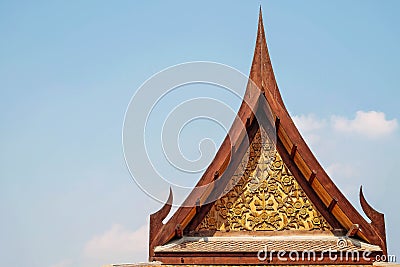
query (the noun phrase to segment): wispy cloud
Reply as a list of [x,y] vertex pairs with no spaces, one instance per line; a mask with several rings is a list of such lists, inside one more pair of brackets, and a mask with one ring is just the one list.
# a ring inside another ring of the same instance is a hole
[[353,165],[353,164],[333,163],[326,168],[327,173],[331,176],[337,176],[345,178],[351,178],[355,176],[359,175],[359,174]]
[[144,262],[147,260],[148,236],[148,226],[145,225],[135,230],[128,229],[120,224],[113,224],[108,230],[100,234],[94,236],[84,244],[82,253],[79,258],[61,260],[57,263],[50,266],[53,267],[62,267],[111,266],[110,264],[129,263],[135,263]]
[[[357,201],[358,195],[358,189],[361,184],[372,187],[383,192],[381,179],[376,179],[377,175],[390,178],[390,174],[386,170],[377,173],[376,166],[382,166],[382,162],[393,153],[389,148],[393,146],[393,142],[380,142],[392,138],[396,138],[396,133],[398,129],[398,119],[394,118],[387,118],[386,113],[375,111],[359,111],[348,116],[332,116],[325,118],[320,118],[312,114],[298,116],[294,116],[294,121],[308,144],[322,164],[325,165],[325,169],[330,176],[347,196]],[[373,151],[378,148],[382,150],[384,146],[388,154],[378,159],[371,158],[371,154],[365,151]],[[344,137],[352,137],[351,142]]]
[[304,137],[311,146],[316,145],[318,144],[320,140],[320,136],[317,132],[322,129],[326,127],[328,124],[327,120],[322,119],[318,118],[315,114],[308,114],[306,115],[297,115],[292,117],[295,124],[304,136]]
[[385,113],[381,112],[373,111],[357,111],[354,119],[348,119],[344,117],[333,116],[331,120],[333,129],[339,132],[354,134],[361,136],[365,136],[369,138],[376,138],[385,137],[393,133],[398,127],[398,123],[396,119],[388,120],[387,121]]
[[315,114],[308,114],[306,115],[299,115],[293,116],[293,118],[294,122],[299,129],[304,133],[310,132],[313,131],[318,130],[326,126],[326,120],[324,120],[317,118]]
[[148,237],[148,229],[147,224],[134,231],[130,230],[119,224],[113,224],[110,229],[103,233],[94,237],[85,244],[84,251],[84,255],[85,261],[91,262],[96,261],[102,265],[112,263],[130,262],[130,263],[142,261],[145,261],[147,257]]
[[328,119],[320,119],[313,114],[303,115],[298,115],[293,117],[294,122],[301,132],[307,136],[312,136],[311,141],[317,138],[315,132],[324,128],[328,127],[339,133],[343,133],[370,138],[375,138],[386,137],[394,133],[398,127],[398,123],[397,119],[387,120],[385,113],[376,111],[357,111],[353,119],[345,118],[347,117],[333,115]]

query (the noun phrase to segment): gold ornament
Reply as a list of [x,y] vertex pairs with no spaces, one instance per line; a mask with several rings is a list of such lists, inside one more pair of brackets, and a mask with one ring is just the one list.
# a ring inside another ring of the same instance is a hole
[[[293,230],[328,230],[332,228],[316,209],[307,197],[303,190],[289,170],[276,150],[268,140],[264,140],[266,135],[265,130],[259,130],[246,153],[242,162],[237,169],[231,180],[230,190],[222,198],[218,199],[203,220],[197,227],[196,231],[205,230],[228,231],[270,231]],[[245,159],[248,159],[247,166]]]

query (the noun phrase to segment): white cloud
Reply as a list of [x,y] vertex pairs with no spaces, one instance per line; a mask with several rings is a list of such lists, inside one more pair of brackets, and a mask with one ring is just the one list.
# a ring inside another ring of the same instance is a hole
[[359,175],[357,171],[354,167],[353,165],[340,163],[334,163],[332,164],[326,168],[327,173],[332,177],[352,178],[358,175]]
[[329,120],[319,118],[313,114],[301,115],[293,116],[293,121],[304,136],[307,141],[311,143],[316,143],[319,141],[320,131],[329,127],[336,132],[352,134],[372,138],[386,137],[395,132],[398,127],[397,119],[387,120],[385,113],[374,111],[357,111],[353,120],[345,117],[332,115]]
[[[358,190],[360,183],[360,172],[357,165],[355,165],[352,163],[341,163],[335,162],[337,163],[333,163],[326,168],[326,171],[331,178],[344,194],[344,195],[350,199],[357,200],[358,198]],[[357,202],[352,203],[358,203]]]
[[[377,191],[383,192],[380,179],[376,179],[376,176],[391,177],[390,171],[386,170],[376,171],[376,166],[381,166],[384,162],[393,157],[393,142],[387,142],[384,144],[379,140],[385,140],[389,137],[397,138],[396,132],[398,129],[398,119],[392,118],[388,119],[385,113],[376,111],[359,111],[354,114],[347,116],[333,116],[325,118],[318,117],[312,114],[293,117],[294,121],[308,144],[313,151],[320,162],[327,167],[325,169],[330,176],[345,195],[357,203],[358,201],[358,189],[361,184],[375,187]],[[374,159],[373,153],[378,147],[381,151],[379,159]],[[351,142],[345,139],[343,135],[355,137]],[[374,142],[370,141],[375,138]]]
[[299,129],[301,132],[305,133],[315,131],[325,127],[326,123],[326,121],[325,120],[321,120],[318,118],[313,114],[307,114],[309,115],[305,115],[293,116],[293,120],[295,124]]
[[312,147],[317,145],[320,141],[320,135],[316,133],[326,127],[327,123],[326,120],[323,120],[318,118],[313,114],[309,114],[307,115],[302,115],[294,116],[292,117],[295,124],[301,133],[308,144]]
[[84,248],[84,254],[85,262],[97,262],[101,265],[126,262],[131,263],[136,263],[140,261],[146,261],[147,257],[148,239],[148,226],[143,226],[135,231],[132,231],[119,224],[114,224],[111,228],[102,234],[95,236],[89,241],[86,244]]
[[339,132],[347,133],[351,133],[372,138],[384,137],[389,135],[395,131],[398,127],[398,123],[396,119],[386,120],[386,116],[383,112],[371,111],[363,112],[365,111],[357,111],[354,119],[349,119],[342,117],[336,116],[332,116],[331,120],[333,129]]

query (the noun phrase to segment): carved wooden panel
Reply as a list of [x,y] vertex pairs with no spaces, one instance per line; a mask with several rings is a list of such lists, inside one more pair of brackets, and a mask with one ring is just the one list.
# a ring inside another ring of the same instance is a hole
[[260,130],[254,139],[245,155],[243,163],[239,166],[231,180],[232,186],[227,188],[232,188],[225,196],[215,202],[213,206],[204,219],[198,226],[196,230],[239,231],[248,231],[303,230],[326,230],[332,228],[316,209],[310,201],[296,180],[282,160],[279,154],[269,141],[262,140]]

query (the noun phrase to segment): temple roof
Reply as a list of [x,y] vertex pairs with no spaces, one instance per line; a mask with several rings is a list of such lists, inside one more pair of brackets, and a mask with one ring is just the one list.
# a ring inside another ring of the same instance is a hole
[[[375,253],[386,254],[386,238],[383,214],[376,211],[367,203],[360,188],[360,196],[361,206],[371,222],[367,222],[340,191],[319,163],[300,134],[284,104],[273,71],[265,36],[261,8],[260,10],[256,43],[247,89],[241,106],[229,132],[213,160],[199,181],[197,187],[219,180],[211,190],[203,191],[193,191],[166,224],[162,223],[171,209],[172,195],[162,209],[150,216],[150,260],[157,260],[162,253],[195,252],[228,252],[222,251],[226,244],[227,249],[249,250],[254,242],[266,242],[274,247],[288,249],[323,248],[342,238],[349,240],[351,245],[357,244],[370,249]],[[259,136],[264,131],[273,147],[269,149],[254,148],[265,146],[265,142],[258,142]],[[303,236],[304,231],[316,231],[314,241],[295,238]],[[244,158],[248,158],[253,148],[254,154],[245,166],[241,166]],[[242,179],[241,188],[234,186],[226,189],[231,182],[237,183]],[[229,239],[218,239],[217,235],[227,235]],[[222,260],[218,264],[227,264],[230,260]],[[250,186],[257,181],[256,190]],[[258,238],[249,238],[256,232]],[[178,258],[191,257],[189,253]],[[273,236],[281,236],[276,242]],[[249,235],[244,239],[238,235]],[[271,136],[271,128],[276,137]],[[208,199],[218,199],[209,203]],[[240,169],[242,174],[235,175]],[[319,235],[322,230],[324,235]]]

